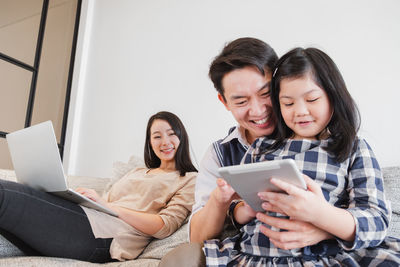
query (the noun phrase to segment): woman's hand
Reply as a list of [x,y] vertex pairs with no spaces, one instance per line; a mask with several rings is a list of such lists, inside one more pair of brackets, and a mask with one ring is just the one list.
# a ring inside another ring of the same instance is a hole
[[307,186],[307,191],[296,186],[278,179],[274,178],[271,179],[271,183],[284,190],[287,194],[271,192],[262,192],[258,193],[259,197],[267,203],[263,203],[263,208],[268,211],[276,211],[288,215],[292,220],[296,220],[313,223],[317,221],[319,217],[326,209],[330,205],[326,200],[319,185],[306,175],[303,175]]
[[98,194],[95,190],[86,188],[77,188],[75,191],[94,201],[102,205],[107,206],[107,202],[102,198]]

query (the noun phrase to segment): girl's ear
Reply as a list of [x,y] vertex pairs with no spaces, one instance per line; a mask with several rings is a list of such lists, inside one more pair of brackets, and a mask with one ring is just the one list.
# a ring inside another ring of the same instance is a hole
[[218,92],[218,98],[220,101],[220,102],[224,104],[225,107],[229,112],[230,110],[226,102],[224,97],[220,94]]

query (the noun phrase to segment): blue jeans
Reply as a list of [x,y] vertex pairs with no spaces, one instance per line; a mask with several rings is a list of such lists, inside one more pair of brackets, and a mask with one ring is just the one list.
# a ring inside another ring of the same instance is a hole
[[93,262],[107,262],[112,261],[109,250],[112,238],[95,238],[86,214],[80,206],[76,204],[53,195],[10,181],[0,180],[0,232],[10,241],[26,253],[33,255],[42,255],[47,256],[69,258]]

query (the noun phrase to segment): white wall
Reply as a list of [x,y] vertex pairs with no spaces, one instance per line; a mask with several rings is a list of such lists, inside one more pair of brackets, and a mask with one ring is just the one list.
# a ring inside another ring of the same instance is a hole
[[290,1],[256,0],[249,1],[235,0],[206,1],[168,0],[129,1],[85,0],[84,4],[81,30],[72,104],[73,114],[70,118],[67,143],[68,149],[65,163],[68,173],[77,175],[110,176],[112,164],[116,160],[127,161],[131,154],[142,156],[146,123],[150,115],[161,110],[168,110],[177,114],[183,121],[188,131],[196,158],[199,162],[208,145],[213,141],[224,136],[230,126],[236,124],[231,116],[218,101],[216,92],[207,76],[210,62],[220,51],[225,43],[239,37],[250,36],[259,38],[269,43],[280,55],[296,46],[318,46],[332,57],[341,70],[349,89],[359,106],[362,117],[362,134],[373,147],[382,166],[400,165],[400,139],[394,135],[400,131],[398,105],[400,94],[398,76],[400,69],[400,1],[394,0],[321,1],[317,0]]

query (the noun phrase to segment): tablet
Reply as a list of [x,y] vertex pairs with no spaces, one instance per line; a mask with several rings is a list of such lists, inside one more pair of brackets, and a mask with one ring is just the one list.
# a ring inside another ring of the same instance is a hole
[[271,183],[270,182],[271,177],[277,178],[296,185],[303,189],[307,188],[303,177],[293,159],[284,159],[282,160],[264,161],[262,162],[224,167],[218,169],[219,174],[228,182],[244,201],[257,212],[260,211],[265,211],[261,208],[262,200],[257,195],[258,192],[268,191],[279,192],[283,191]]

